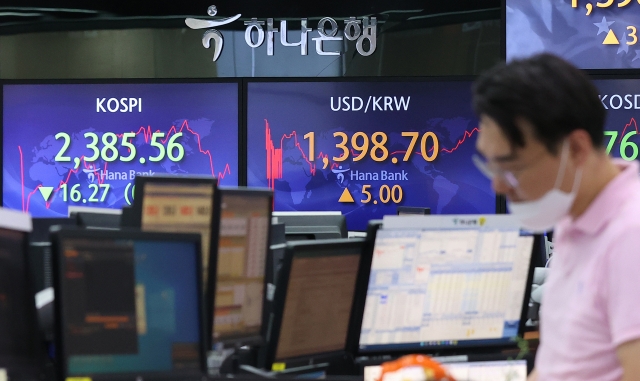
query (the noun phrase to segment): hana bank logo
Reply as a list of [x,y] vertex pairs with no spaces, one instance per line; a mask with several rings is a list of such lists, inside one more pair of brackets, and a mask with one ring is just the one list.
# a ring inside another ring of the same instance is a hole
[[486,222],[486,218],[484,217],[480,217],[476,219],[466,219],[454,218],[453,221],[454,225],[465,226],[480,226],[480,227],[484,226]]
[[[210,29],[206,30],[202,38],[203,46],[208,49],[210,46],[210,41],[214,39],[214,52],[213,61],[217,61],[223,49],[224,41],[222,34],[217,30],[213,28],[225,25],[230,23],[240,18],[242,14],[238,14],[232,17],[225,18],[218,20],[206,20],[191,18],[186,18],[185,22],[188,27],[192,29],[201,29],[212,28]],[[217,13],[217,7],[214,5],[210,5],[207,10],[207,14],[214,17]]]
[[[352,17],[345,19],[342,34],[339,34],[338,22],[334,18],[324,17],[318,22],[317,29],[318,37],[313,37],[316,53],[322,56],[340,56],[344,51],[328,51],[324,42],[349,40],[355,42],[355,49],[361,56],[370,56],[375,52],[377,44],[377,18],[364,16],[359,19]],[[266,18],[266,34],[264,29],[265,21],[252,18],[248,21],[244,21],[245,29],[245,41],[248,46],[254,49],[260,47],[266,40],[268,56],[274,56],[274,35],[279,32],[280,38],[280,44],[284,47],[300,47],[300,54],[304,56],[308,55],[308,34],[313,33],[313,28],[308,27],[308,19],[303,17],[300,21],[300,41],[288,41],[288,20],[280,20],[279,29],[274,18]],[[202,38],[202,45],[208,49],[211,45],[211,40],[214,40],[214,52],[213,61],[217,61],[223,49],[224,41],[222,34],[215,27],[226,25],[240,19],[241,13],[234,16],[215,20],[185,18],[185,24],[192,29],[207,29]],[[217,16],[217,8],[214,4],[206,9],[209,16]]]
[[345,175],[344,177],[345,172],[349,172],[350,168],[343,169],[341,165],[336,168],[332,168],[331,171],[332,173],[336,174],[336,178],[338,182],[338,184],[342,186],[345,180]]

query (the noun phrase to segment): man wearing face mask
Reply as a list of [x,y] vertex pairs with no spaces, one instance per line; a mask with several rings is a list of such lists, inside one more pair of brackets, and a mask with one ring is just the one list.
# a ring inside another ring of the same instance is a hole
[[584,73],[557,57],[545,54],[500,65],[478,79],[474,87],[474,106],[480,118],[480,130],[476,146],[481,156],[474,157],[475,164],[490,177],[495,192],[506,196],[510,213],[520,220],[524,228],[540,231],[554,228],[554,257],[545,287],[541,313],[541,338],[534,371],[529,380],[581,380],[640,380],[640,263],[640,184],[638,163],[609,158],[603,146],[605,113],[596,89]]

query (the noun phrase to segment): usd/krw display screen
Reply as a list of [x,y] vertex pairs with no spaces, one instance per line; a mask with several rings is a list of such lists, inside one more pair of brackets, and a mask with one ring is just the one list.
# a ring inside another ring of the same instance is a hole
[[435,81],[427,82],[249,82],[247,98],[248,120],[248,185],[274,189],[275,211],[312,211],[341,210],[347,217],[348,229],[364,231],[368,220],[395,213],[398,205],[429,207],[433,213],[493,213],[495,209],[495,196],[490,187],[490,182],[472,165],[471,156],[475,151],[478,123],[471,108],[471,81]]
[[523,57],[542,52],[549,52],[561,56],[583,69],[607,69],[640,68],[640,48],[638,30],[640,26],[640,2],[632,0],[506,0],[506,50],[507,60]]
[[3,206],[28,212],[37,217],[67,216],[68,205],[116,208],[132,204],[134,178],[139,174],[180,174],[217,176],[223,185],[238,185],[238,83],[167,83],[163,84],[12,84],[3,86]]
[[623,159],[629,161],[638,160],[639,154],[640,137],[638,134],[638,125],[640,118],[640,79],[602,79],[593,81],[599,90],[599,94],[601,101],[607,112],[607,117],[605,127],[604,143],[607,151],[611,156]]

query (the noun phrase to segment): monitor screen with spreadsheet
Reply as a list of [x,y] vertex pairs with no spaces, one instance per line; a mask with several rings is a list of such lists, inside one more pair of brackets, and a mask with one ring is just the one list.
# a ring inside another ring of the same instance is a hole
[[295,243],[288,243],[274,298],[274,310],[271,340],[267,349],[267,368],[275,361],[284,361],[296,358],[306,358],[331,353],[345,353],[348,349],[354,301],[357,295],[360,264],[365,240],[356,238],[346,239],[306,241]]
[[[467,347],[471,346],[506,345],[513,343],[520,332],[525,297],[530,276],[533,236],[521,236],[518,228],[507,225],[483,227],[485,219],[475,216],[468,218],[457,218],[449,216],[415,217],[394,217],[398,219],[413,219],[400,229],[384,227],[378,231],[373,250],[373,256],[359,343],[359,352],[409,351],[418,349]],[[441,222],[456,222],[454,229]],[[491,220],[501,220],[501,216],[491,216]],[[419,225],[418,221],[426,221],[427,227]]]
[[216,252],[216,246],[211,244],[217,240],[217,216],[218,211],[217,190],[217,179],[210,177],[178,176],[138,176],[135,180],[134,192],[135,196],[134,213],[136,220],[132,225],[140,228],[144,231],[172,233],[196,233],[202,236],[202,271],[203,287],[207,284],[208,275],[213,269],[209,269],[210,258],[215,258]]
[[273,193],[269,190],[245,189],[221,189],[220,214],[220,225],[217,264],[217,276],[214,284],[209,284],[211,294],[215,294],[215,307],[213,313],[213,343],[248,344],[262,339],[262,324],[266,266],[269,243],[269,232],[273,199]]

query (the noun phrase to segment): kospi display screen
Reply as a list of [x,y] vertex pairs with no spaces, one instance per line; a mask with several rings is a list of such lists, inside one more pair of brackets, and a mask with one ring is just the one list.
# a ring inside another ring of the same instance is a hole
[[640,4],[636,0],[506,0],[506,60],[529,56],[536,53],[545,52],[553,53],[566,59],[582,69],[605,69],[640,68],[640,48],[638,30],[640,26]]
[[495,197],[488,180],[472,165],[471,156],[475,151],[478,122],[471,108],[471,81],[419,81],[409,82],[249,82],[247,95],[248,185],[273,188],[275,211],[343,211],[350,230],[365,230],[368,220],[396,213],[397,205],[430,207],[433,214],[495,213]]
[[638,120],[640,120],[640,79],[596,79],[594,82],[599,91],[599,95],[603,105],[607,111],[607,117],[605,125],[604,138],[604,144],[608,153],[614,157],[621,158],[628,161],[638,160],[639,154],[640,137],[638,134]]
[[68,205],[119,208],[132,204],[134,178],[139,174],[163,174],[206,175],[218,177],[221,185],[238,185],[238,82],[195,83],[53,84],[8,84],[3,86],[3,206],[24,211],[38,217],[67,216]]

